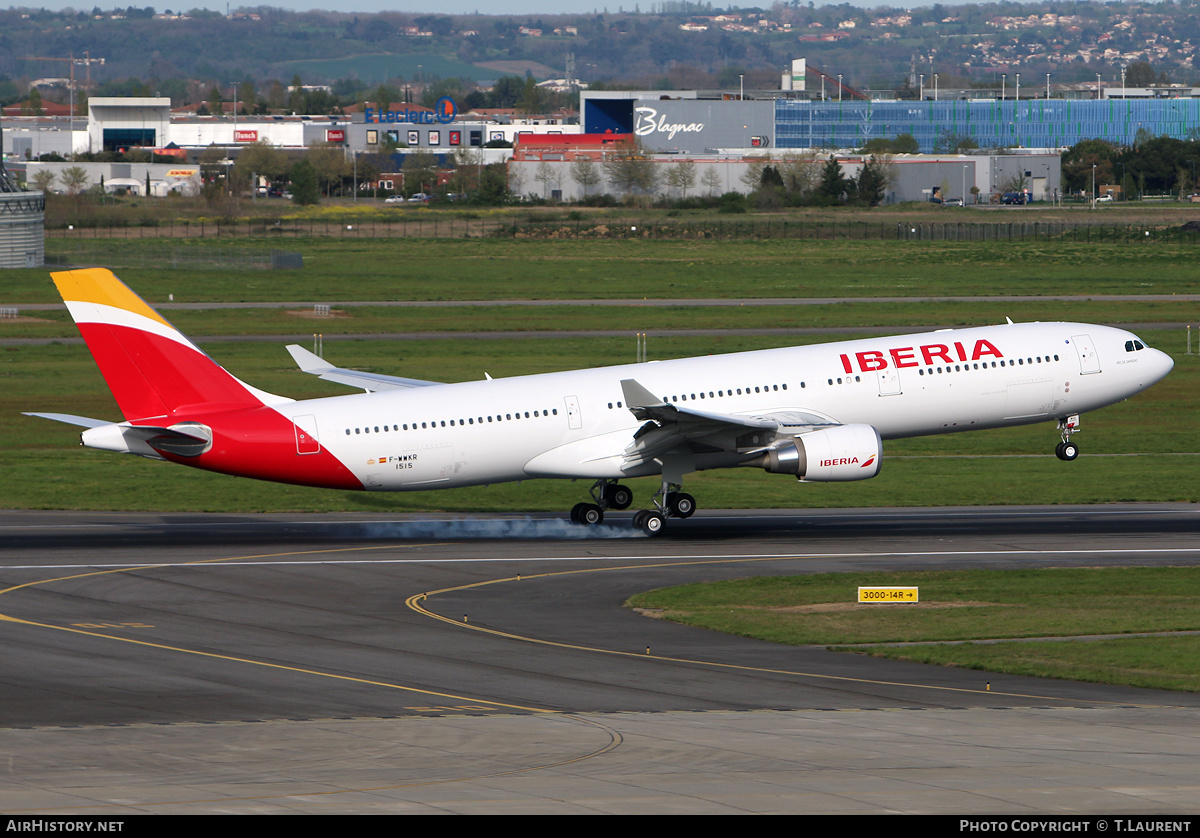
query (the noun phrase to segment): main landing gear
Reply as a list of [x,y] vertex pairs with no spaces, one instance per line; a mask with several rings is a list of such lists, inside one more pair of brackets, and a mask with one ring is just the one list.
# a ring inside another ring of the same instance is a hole
[[[696,502],[694,496],[681,491],[682,485],[663,481],[662,490],[652,498],[655,509],[638,511],[633,518],[633,526],[649,535],[656,535],[662,532],[667,517],[688,518],[696,511]],[[588,525],[602,524],[605,509],[624,510],[632,504],[633,496],[630,488],[610,480],[600,479],[590,489],[594,503],[577,503],[571,512],[571,522]]]
[[632,504],[633,494],[629,488],[609,479],[600,479],[592,486],[590,493],[594,502],[576,504],[571,511],[571,522],[588,525],[597,525],[603,522],[604,510],[609,509],[624,510]]
[[1070,436],[1079,431],[1079,415],[1074,415],[1059,420],[1058,425],[1062,441],[1056,446],[1055,453],[1060,460],[1069,461],[1075,460],[1080,452],[1079,447],[1070,441]]

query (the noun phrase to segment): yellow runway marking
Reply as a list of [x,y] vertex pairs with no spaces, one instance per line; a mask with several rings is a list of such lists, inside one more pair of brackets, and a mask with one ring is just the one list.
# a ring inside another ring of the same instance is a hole
[[[405,686],[400,684],[321,671],[304,667],[269,662],[102,633],[79,627],[47,624],[0,614],[0,621],[66,632],[161,650],[303,674],[429,696],[458,703],[484,703],[503,710],[542,713],[555,712],[546,708],[519,705]],[[176,567],[197,566],[248,560],[334,553],[395,549],[396,545],[379,545],[366,547],[322,549],[210,559],[172,565]],[[33,581],[0,589],[0,596],[28,588],[59,582],[74,581],[113,574],[155,569],[158,565],[148,564],[139,566],[101,570]]]
[[[537,579],[559,577],[576,574],[639,570],[696,565],[757,563],[779,560],[780,556],[762,557],[706,559],[702,561],[680,561],[598,568],[588,568],[500,578],[432,591],[410,597],[405,601],[409,608],[428,617],[460,628],[529,643],[616,656],[702,666],[725,670],[796,676],[828,681],[898,687],[947,692],[1078,703],[1079,699],[1036,694],[1013,693],[995,690],[945,686],[908,682],[900,682],[726,663],[696,659],[654,655],[647,652],[618,650],[547,640],[479,626],[441,615],[427,609],[421,603],[432,596],[509,582],[524,584]],[[1092,704],[1105,704],[1117,706],[1157,706],[1095,700],[1088,700]],[[804,554],[804,558],[827,558],[842,554],[815,554]]]

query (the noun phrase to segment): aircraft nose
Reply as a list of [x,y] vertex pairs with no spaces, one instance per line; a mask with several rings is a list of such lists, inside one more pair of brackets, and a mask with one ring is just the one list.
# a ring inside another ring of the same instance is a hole
[[1170,373],[1174,366],[1174,362],[1170,355],[1157,349],[1150,350],[1155,353],[1153,357],[1154,364],[1153,365],[1156,375],[1155,381],[1160,380]]

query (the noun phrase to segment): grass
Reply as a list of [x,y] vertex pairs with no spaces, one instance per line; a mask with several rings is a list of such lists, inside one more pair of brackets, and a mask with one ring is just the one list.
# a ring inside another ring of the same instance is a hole
[[[189,302],[387,300],[658,299],[816,297],[842,299],[868,297],[1137,294],[1200,293],[1200,278],[1192,268],[1197,248],[1183,244],[1077,244],[1058,242],[913,243],[878,241],[574,241],[447,239],[311,239],[235,240],[253,251],[279,245],[304,253],[305,267],[299,270],[232,269],[178,270],[157,266],[119,268],[119,275],[148,300]],[[56,302],[58,298],[44,270],[13,269],[6,272],[2,304]],[[158,240],[86,241],[100,248],[87,258],[88,263],[124,265],[142,249],[162,246]],[[230,240],[188,241],[196,247],[230,248]],[[62,242],[51,239],[47,244],[52,253]]]
[[[626,602],[629,607],[656,609],[657,616],[694,626],[794,645],[821,644],[878,656],[1008,673],[1192,691],[1200,690],[1200,637],[1134,638],[901,646],[865,646],[861,644],[937,642],[1190,631],[1200,630],[1200,568],[1118,568],[993,570],[836,574],[748,579],[690,585],[639,594]],[[858,585],[919,585],[921,605],[856,605]]]
[[[1029,302],[980,303],[967,308],[961,303],[916,302],[717,307],[680,305],[666,306],[623,305],[617,306],[528,305],[417,307],[391,306],[336,306],[334,317],[313,317],[311,308],[169,310],[164,313],[175,326],[191,337],[246,335],[323,334],[327,335],[505,331],[520,332],[559,331],[585,332],[623,330],[627,332],[696,329],[788,329],[886,327],[901,329],[914,327],[935,328],[1003,323],[1007,316],[1019,322],[1069,319],[1092,323],[1123,323],[1134,313],[1141,323],[1181,323],[1193,318],[1197,311],[1194,302],[1143,302],[1132,311],[1128,303],[1080,301],[1066,311],[1063,302]],[[73,338],[79,335],[66,310],[29,312],[27,321],[0,320],[0,338]]]
[[[167,315],[239,377],[263,389],[299,398],[351,392],[297,372],[279,342],[203,341],[207,335],[413,332],[554,329],[578,332],[574,338],[394,341],[385,339],[328,341],[325,355],[341,366],[442,381],[499,377],[630,362],[636,353],[633,332],[646,329],[895,326],[999,322],[1004,318],[1176,322],[1188,319],[1189,305],[1171,302],[883,303],[853,301],[858,296],[1156,292],[1200,292],[1190,247],[1140,244],[1084,247],[1065,243],[910,244],[890,242],[701,242],[655,241],[569,242],[446,240],[357,240],[353,244],[313,238],[301,242],[307,266],[299,271],[132,269],[119,271],[134,289],[151,301],[297,300],[663,298],[809,296],[845,299],[845,303],[820,306],[670,307],[505,306],[497,309],[348,307],[344,317],[316,320],[279,309],[172,311]],[[1148,330],[1142,337],[1176,355],[1177,369],[1164,382],[1134,399],[1085,418],[1081,460],[1065,465],[1050,454],[1057,437],[1051,425],[886,442],[883,475],[865,483],[810,485],[751,469],[696,474],[687,483],[704,507],[934,505],[1198,500],[1200,492],[1194,456],[1196,450],[1193,415],[1200,368],[1183,354],[1183,332]],[[374,509],[475,511],[564,510],[586,494],[586,485],[545,481],[460,491],[378,495],[280,487],[79,449],[75,429],[19,415],[22,410],[120,417],[94,364],[81,345],[0,345],[0,464],[7,478],[0,505],[21,508],[272,510]],[[650,339],[651,358],[671,358],[820,342],[821,336],[655,336]],[[5,304],[58,301],[44,271],[6,271]],[[0,322],[0,337],[74,337],[75,330],[62,311],[41,313],[46,323]],[[120,253],[152,247],[137,239],[102,243]],[[640,481],[634,489],[642,499],[655,492],[654,481]],[[598,337],[599,328],[629,331],[628,338]]]
[[[688,489],[707,508],[832,507],[962,505],[1200,500],[1197,457],[1176,453],[1198,451],[1191,418],[1195,393],[1200,387],[1200,364],[1180,355],[1175,372],[1150,391],[1085,418],[1085,432],[1076,438],[1086,453],[1074,463],[1061,463],[1051,453],[1058,436],[1051,424],[885,442],[884,471],[874,480],[845,484],[797,484],[794,479],[750,469],[698,473],[688,477]],[[7,477],[0,504],[8,508],[248,511],[334,510],[561,511],[586,495],[587,482],[534,481],[518,484],[424,493],[341,493],[241,480],[150,461],[82,449],[73,428],[20,415],[21,410],[74,413],[116,420],[120,415],[89,355],[82,345],[0,346],[0,439],[0,465]],[[469,341],[439,340],[417,341],[358,340],[326,344],[326,357],[345,366],[435,380],[454,381],[578,368],[594,364],[597,357],[617,362],[633,361],[634,341],[583,335],[572,339]],[[256,387],[298,398],[345,394],[351,390],[299,373],[282,347],[281,343],[225,342],[206,345],[217,360]],[[659,358],[760,348],[794,342],[780,337],[737,336],[722,338],[667,337],[651,342]],[[656,480],[633,481],[636,496],[644,500],[657,490]]]

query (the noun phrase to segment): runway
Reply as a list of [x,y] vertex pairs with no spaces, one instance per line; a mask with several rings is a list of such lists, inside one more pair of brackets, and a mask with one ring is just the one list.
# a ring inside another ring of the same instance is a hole
[[829,812],[1194,813],[1200,775],[1199,696],[936,668],[729,637],[647,618],[621,606],[633,592],[694,580],[837,571],[868,580],[873,570],[1195,564],[1200,560],[1200,512],[1182,504],[1086,507],[702,512],[657,540],[636,535],[622,518],[596,532],[573,527],[556,515],[430,519],[426,516],[125,514],[0,512],[0,602],[6,659],[1,678],[0,809],[7,813],[264,812],[643,812]]

